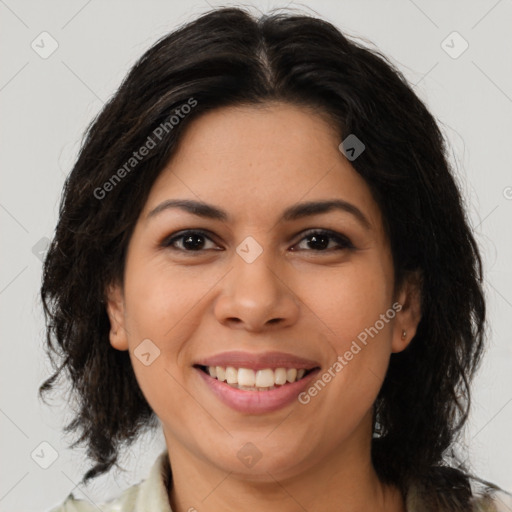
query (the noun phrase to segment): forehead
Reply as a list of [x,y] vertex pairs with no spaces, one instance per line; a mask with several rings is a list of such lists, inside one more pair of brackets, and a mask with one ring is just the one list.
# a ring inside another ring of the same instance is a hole
[[144,209],[146,215],[160,203],[173,198],[197,200],[218,205],[232,214],[234,220],[252,219],[257,212],[260,219],[266,215],[281,213],[286,207],[299,202],[338,198],[351,203],[365,212],[374,225],[380,223],[380,212],[366,183],[338,149],[340,142],[336,127],[311,109],[278,103],[261,106],[227,107],[218,109],[202,115],[190,123],[182,135],[178,146],[171,159],[154,184]]

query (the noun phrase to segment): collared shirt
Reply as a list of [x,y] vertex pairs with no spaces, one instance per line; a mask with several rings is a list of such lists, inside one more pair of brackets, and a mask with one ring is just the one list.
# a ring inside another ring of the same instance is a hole
[[[98,508],[102,512],[172,512],[169,502],[167,490],[171,474],[167,449],[158,456],[151,469],[147,479],[128,488],[118,497],[103,503],[91,503],[81,499],[75,499],[71,493],[63,504],[51,510],[51,512],[98,512]],[[501,491],[484,490],[482,486],[475,494],[475,499],[470,511],[463,512],[512,512],[512,495]],[[431,508],[426,504],[417,490],[413,488],[407,493],[406,502],[406,512],[431,512]],[[189,511],[195,511],[194,507],[190,507]]]

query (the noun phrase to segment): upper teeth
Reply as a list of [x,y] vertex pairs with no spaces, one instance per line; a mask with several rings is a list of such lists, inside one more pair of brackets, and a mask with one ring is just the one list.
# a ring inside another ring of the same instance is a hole
[[272,387],[275,385],[283,385],[287,382],[294,382],[301,379],[304,375],[306,371],[305,369],[294,369],[278,368],[274,370],[269,368],[255,371],[247,368],[243,368],[212,366],[206,367],[210,376],[226,382],[229,384],[238,384],[238,386],[264,388]]

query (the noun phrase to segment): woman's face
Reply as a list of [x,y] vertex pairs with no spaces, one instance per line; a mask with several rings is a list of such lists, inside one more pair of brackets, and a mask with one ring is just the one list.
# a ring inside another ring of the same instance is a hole
[[[149,404],[161,420],[171,460],[183,454],[200,464],[262,480],[296,475],[326,461],[369,454],[372,407],[386,373],[390,354],[404,349],[414,334],[420,315],[413,287],[405,287],[394,297],[393,261],[380,212],[366,184],[338,148],[341,141],[332,127],[314,112],[283,103],[264,107],[224,108],[203,115],[188,126],[174,155],[153,186],[130,240],[123,285],[109,288],[108,310],[112,325],[111,342],[116,349],[129,351],[136,377]],[[197,208],[171,206],[171,201],[201,202]],[[305,206],[309,203],[338,201],[338,207]]]

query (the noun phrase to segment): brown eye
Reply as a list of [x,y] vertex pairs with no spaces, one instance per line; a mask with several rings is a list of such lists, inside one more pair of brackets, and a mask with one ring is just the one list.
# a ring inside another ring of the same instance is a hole
[[[187,230],[172,235],[164,240],[160,246],[183,252],[194,253],[199,253],[206,250],[220,250],[207,233],[201,230]],[[310,249],[316,252],[328,252],[355,248],[351,241],[345,236],[335,232],[327,230],[314,230],[307,233],[296,246],[306,241],[306,247],[298,250],[306,250]],[[291,250],[295,251],[298,249],[292,248]],[[208,248],[208,243],[212,244]]]
[[[308,240],[307,245],[308,248],[320,252],[326,251],[332,249],[334,250],[351,249],[355,248],[351,241],[343,235],[327,230],[316,230],[310,232],[301,239],[300,243],[305,240]],[[334,247],[328,247],[332,242],[336,243]]]
[[174,234],[170,237],[164,240],[161,245],[168,248],[179,250],[185,252],[200,252],[207,249],[207,241],[213,242],[209,236],[202,231],[194,230],[188,230],[190,231],[185,231],[178,234]]

